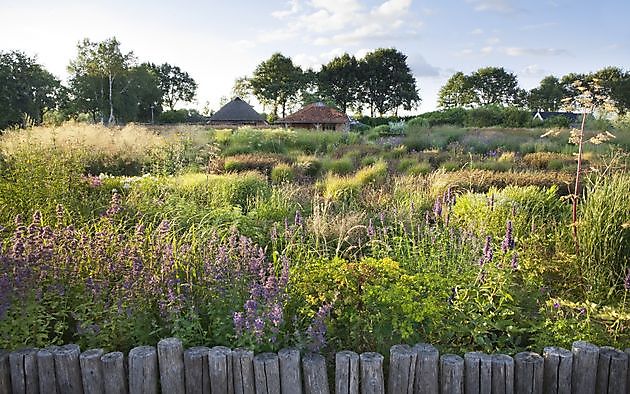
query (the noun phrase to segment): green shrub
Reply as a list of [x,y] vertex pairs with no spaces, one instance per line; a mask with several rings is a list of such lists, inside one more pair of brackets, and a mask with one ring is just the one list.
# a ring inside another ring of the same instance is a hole
[[399,172],[404,172],[408,170],[411,167],[418,163],[417,159],[413,158],[403,158],[398,162],[396,166],[396,170]]
[[385,125],[380,125],[373,128],[372,131],[373,132],[378,134],[379,135],[389,135],[391,134],[391,130],[389,124],[383,124]]
[[[262,173],[269,174],[273,168],[279,164],[285,164],[291,161],[289,158],[283,155],[275,154],[260,154],[255,153],[251,154],[244,154],[223,158],[223,171],[228,172],[258,171]],[[221,161],[217,161],[217,165],[220,165]]]
[[353,159],[346,157],[339,159],[335,160],[333,159],[325,161],[323,165],[324,169],[334,174],[343,175],[351,173],[355,168],[354,164]]
[[406,170],[407,174],[412,175],[425,175],[431,172],[432,171],[432,167],[430,163],[425,161],[424,161],[413,165]]
[[380,183],[384,181],[387,174],[387,165],[384,161],[380,161],[370,166],[363,168],[357,172],[354,176],[358,181],[360,185],[365,186],[369,184]]
[[308,156],[306,157],[302,157],[298,159],[296,166],[299,172],[304,175],[313,178],[319,176],[323,167],[322,161],[315,157]]
[[322,185],[323,191],[323,197],[327,200],[350,202],[352,198],[357,196],[361,188],[361,184],[357,178],[352,176],[348,176],[342,177],[329,174],[324,180]]
[[286,164],[282,163],[276,165],[271,172],[271,179],[273,183],[278,184],[290,182],[294,179],[294,172],[292,167]]
[[505,117],[504,112],[501,107],[495,106],[486,106],[468,110],[466,114],[466,118],[465,125],[468,127],[486,127],[497,126],[503,124]]

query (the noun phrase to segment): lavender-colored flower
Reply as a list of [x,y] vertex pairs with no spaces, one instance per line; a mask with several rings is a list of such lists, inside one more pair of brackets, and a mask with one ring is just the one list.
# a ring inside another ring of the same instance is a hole
[[513,270],[517,270],[518,268],[518,257],[517,253],[513,253],[513,254],[511,258],[511,266]]
[[624,285],[624,287],[626,291],[630,291],[630,269],[628,269],[627,274],[625,278]]
[[121,197],[119,193],[114,192],[110,201],[110,205],[105,214],[106,217],[111,217],[117,214],[122,210],[121,205]]
[[560,308],[560,304],[558,302],[554,302],[553,307],[554,309],[558,309]]
[[254,330],[254,334],[258,342],[260,342],[264,333],[265,321],[261,318],[259,317],[254,320],[253,328]]
[[504,238],[501,247],[501,248],[504,254],[505,253],[509,250],[515,249],[514,248],[515,244],[513,236],[513,232],[512,221],[508,220],[506,224],[506,229]]
[[311,341],[309,345],[309,350],[316,352],[322,349],[326,344],[326,340],[325,335],[327,331],[325,320],[329,313],[332,308],[332,304],[323,304],[318,310],[311,324],[307,329],[307,334]]
[[493,258],[493,252],[491,244],[491,236],[487,236],[485,242],[483,249],[483,254],[480,260],[480,265],[482,266],[487,263],[491,262]]
[[441,198],[437,198],[434,204],[433,209],[433,213],[436,218],[438,218],[441,216],[442,212],[442,203],[440,199]]
[[302,223],[302,218],[301,214],[299,210],[297,210],[295,214],[294,221],[295,226],[302,226],[303,222]]
[[161,221],[157,229],[157,232],[159,236],[165,236],[170,230],[170,222],[167,220],[165,219]]
[[242,336],[243,330],[245,324],[245,320],[242,312],[234,312],[233,315],[233,322],[235,331],[238,336]]
[[367,236],[371,239],[375,237],[376,233],[372,220],[373,219],[369,219],[369,224],[366,230],[367,232]]
[[274,223],[271,229],[270,236],[270,238],[272,242],[276,242],[278,238],[277,225],[278,224]]

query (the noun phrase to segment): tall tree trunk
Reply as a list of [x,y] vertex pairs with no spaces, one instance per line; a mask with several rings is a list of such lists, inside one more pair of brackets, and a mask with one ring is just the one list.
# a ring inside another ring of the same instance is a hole
[[111,72],[110,72],[108,77],[109,81],[109,97],[110,113],[108,121],[108,125],[110,125],[114,123],[115,122],[113,104],[113,92],[112,94],[113,86],[113,77]]

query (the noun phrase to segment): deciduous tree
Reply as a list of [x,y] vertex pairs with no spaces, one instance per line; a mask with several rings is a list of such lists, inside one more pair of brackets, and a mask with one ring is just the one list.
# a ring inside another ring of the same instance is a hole
[[186,72],[182,71],[180,67],[164,63],[158,66],[150,63],[146,66],[152,69],[158,77],[159,85],[163,95],[162,100],[169,110],[173,111],[178,102],[189,102],[193,101],[197,91],[198,86],[194,79]]
[[287,104],[296,99],[303,85],[302,71],[300,67],[294,65],[291,59],[279,53],[274,53],[268,60],[264,61],[257,66],[252,77],[249,81],[254,96],[262,103],[267,103],[271,104],[274,117],[278,116],[278,107],[280,107],[282,112],[282,117],[286,117]]
[[533,111],[539,110],[548,111],[558,111],[562,103],[562,99],[568,95],[568,93],[559,79],[554,76],[547,76],[541,80],[540,85],[529,92],[527,107]]
[[0,52],[0,130],[9,126],[21,124],[25,115],[31,118],[34,123],[38,124],[42,122],[44,113],[49,110],[57,107],[58,102],[63,101],[64,90],[59,80],[50,73],[34,59],[19,51]]
[[135,58],[132,52],[126,53],[121,52],[119,41],[114,37],[101,42],[95,42],[85,39],[77,45],[78,53],[76,59],[72,60],[68,68],[71,75],[71,89],[77,101],[78,109],[95,114],[98,110],[104,122],[105,113],[109,112],[107,123],[112,124],[116,123],[115,106],[115,96],[120,94],[127,88],[123,80],[129,69],[135,62]]
[[344,112],[356,104],[360,90],[359,69],[359,63],[355,57],[346,53],[342,56],[336,57],[327,64],[323,65],[317,77],[320,92],[322,96],[329,98]]
[[471,86],[475,94],[475,103],[482,106],[493,104],[504,106],[510,105],[518,101],[518,97],[519,91],[517,79],[515,75],[506,71],[502,68],[492,67],[487,67],[479,69],[470,75]]
[[401,52],[392,48],[380,48],[368,53],[360,63],[359,72],[361,91],[365,104],[369,105],[371,116],[374,116],[375,111],[382,115],[390,111],[396,112],[401,108],[409,111],[420,102],[416,82],[406,61],[407,57]]
[[441,107],[446,109],[459,107],[462,108],[470,106],[475,100],[475,94],[472,88],[472,85],[469,77],[463,74],[463,72],[457,72],[451,76],[444,86],[439,90],[438,105]]

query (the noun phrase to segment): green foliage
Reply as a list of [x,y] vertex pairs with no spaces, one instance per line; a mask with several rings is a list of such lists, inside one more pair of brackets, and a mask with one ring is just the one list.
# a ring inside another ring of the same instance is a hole
[[271,172],[271,179],[273,183],[278,184],[291,182],[294,179],[295,175],[292,167],[286,164],[278,164],[274,166]]
[[579,267],[581,273],[596,290],[603,292],[621,290],[625,276],[630,268],[630,208],[630,177],[626,174],[617,174],[610,177],[597,177],[585,187],[585,200],[579,207],[579,221],[577,225],[578,242],[580,250]]
[[328,160],[324,162],[323,167],[326,171],[339,175],[343,175],[348,174],[354,171],[355,165],[352,159],[348,157],[343,157],[345,158]]
[[23,123],[23,115],[28,115],[35,124],[41,124],[46,113],[59,107],[66,100],[65,91],[58,80],[34,59],[18,51],[4,52],[0,51],[0,130],[13,126],[29,126]]
[[318,75],[318,85],[321,92],[324,96],[329,97],[334,101],[341,111],[345,113],[349,107],[353,107],[357,104],[360,85],[360,81],[358,77],[359,64],[356,58],[347,54],[333,58],[328,64],[323,65]]
[[271,105],[273,110],[273,115],[277,116],[278,107],[281,107],[281,116],[285,117],[287,103],[296,98],[303,85],[303,74],[302,70],[299,66],[295,66],[290,58],[286,57],[279,53],[274,53],[269,59],[263,62],[258,65],[249,81],[253,93],[261,103],[267,103]]
[[157,78],[157,86],[161,92],[161,98],[160,103],[163,102],[168,108],[172,112],[177,103],[181,101],[186,102],[190,102],[194,99],[198,85],[188,73],[181,70],[178,66],[174,66],[167,63],[157,65],[150,63],[146,63],[142,65],[152,71]]
[[381,116],[387,112],[392,111],[397,112],[399,108],[410,110],[420,102],[415,80],[407,63],[407,56],[393,48],[380,48],[366,54],[359,64],[359,72],[363,102],[369,107],[371,116],[378,112]]

